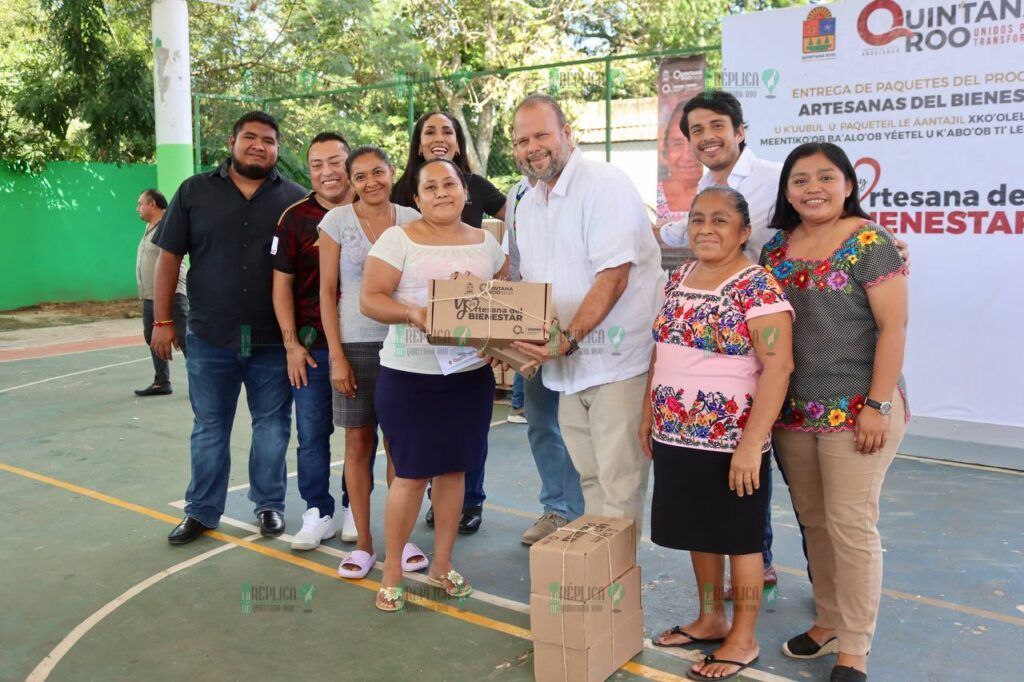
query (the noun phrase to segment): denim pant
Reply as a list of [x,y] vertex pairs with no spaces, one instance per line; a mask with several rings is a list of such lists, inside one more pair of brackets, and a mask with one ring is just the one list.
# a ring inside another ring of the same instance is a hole
[[518,372],[514,376],[510,400],[512,409],[521,409],[524,407],[525,395],[524,378]]
[[[187,357],[186,323],[188,312],[188,297],[183,294],[174,294],[172,316],[179,346],[183,356]],[[143,299],[143,310],[144,338],[147,345],[151,345],[154,320],[154,301],[150,299]],[[170,384],[169,365],[167,361],[160,358],[151,350],[151,355],[155,373],[153,383],[157,385]]]
[[286,472],[285,455],[290,436],[292,396],[287,375],[284,349],[280,346],[254,348],[246,358],[236,351],[207,343],[192,333],[187,332],[189,353],[186,363],[189,381],[189,395],[194,415],[194,423],[191,438],[191,480],[187,489],[185,513],[209,528],[216,527],[224,511],[230,468],[230,438],[241,386],[245,384],[247,401],[252,420],[252,435],[249,456],[249,498],[255,505],[255,513],[267,510],[283,511],[286,491]]
[[291,388],[295,409],[297,440],[297,474],[299,491],[308,508],[317,507],[320,516],[328,515],[333,517],[335,512],[335,501],[330,492],[330,438],[334,430],[332,406],[332,387],[330,379],[329,353],[328,349],[310,349],[310,353],[318,367],[306,367],[308,382],[306,386]]
[[545,387],[542,382],[542,367],[533,378],[525,381],[525,406],[528,423],[528,438],[541,481],[539,500],[545,513],[555,512],[572,521],[584,512],[584,500],[579,476],[570,459],[558,426],[558,412],[559,394]]

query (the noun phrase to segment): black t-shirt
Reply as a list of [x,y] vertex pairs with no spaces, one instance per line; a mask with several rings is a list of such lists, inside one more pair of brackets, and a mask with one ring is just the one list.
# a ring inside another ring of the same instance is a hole
[[[505,204],[507,198],[491,182],[482,176],[475,174],[469,174],[466,178],[468,189],[468,199],[462,214],[462,222],[477,228],[481,227],[484,215],[495,216]],[[413,199],[413,190],[400,180],[393,188],[391,199],[394,203],[413,208],[417,208]]]
[[190,304],[188,323],[190,330],[207,343],[245,352],[247,347],[281,344],[281,337],[272,302],[272,267],[271,244],[278,219],[286,208],[306,195],[306,190],[272,170],[252,197],[248,201],[229,178],[227,160],[216,170],[195,175],[184,181],[171,200],[154,242],[163,249],[178,255],[188,254],[190,259],[187,281]]

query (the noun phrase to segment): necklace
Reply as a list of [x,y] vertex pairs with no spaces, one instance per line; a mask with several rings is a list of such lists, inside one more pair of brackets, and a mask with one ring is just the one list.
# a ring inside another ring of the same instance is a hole
[[[379,232],[374,229],[372,222],[369,216],[365,216],[360,213],[359,204],[354,204],[353,209],[360,222],[369,234],[371,244],[375,243],[379,237]],[[394,204],[389,202],[388,207],[388,221],[384,228],[391,227],[396,223],[396,209]]]

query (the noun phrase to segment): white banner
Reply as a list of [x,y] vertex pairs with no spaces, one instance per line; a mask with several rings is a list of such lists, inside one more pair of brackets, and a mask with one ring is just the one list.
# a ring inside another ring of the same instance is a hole
[[864,210],[910,244],[910,328],[904,369],[912,412],[916,415],[1024,427],[1024,359],[1018,345],[1024,334],[1024,23],[1021,0],[968,1],[944,0],[852,0],[727,17],[724,26],[722,84],[741,99],[748,123],[747,141],[758,157],[780,161],[799,143],[823,140],[839,144],[856,164]]

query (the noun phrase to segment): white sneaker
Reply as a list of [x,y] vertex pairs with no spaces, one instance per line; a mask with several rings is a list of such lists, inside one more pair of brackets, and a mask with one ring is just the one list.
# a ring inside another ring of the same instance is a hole
[[354,517],[350,508],[344,508],[343,523],[341,534],[342,541],[348,543],[353,543],[358,541],[358,532],[354,521]]
[[303,524],[301,529],[293,538],[290,549],[297,550],[311,550],[317,548],[321,542],[334,536],[336,532],[335,524],[331,516],[320,516],[318,508],[314,507],[307,510],[302,516]]

